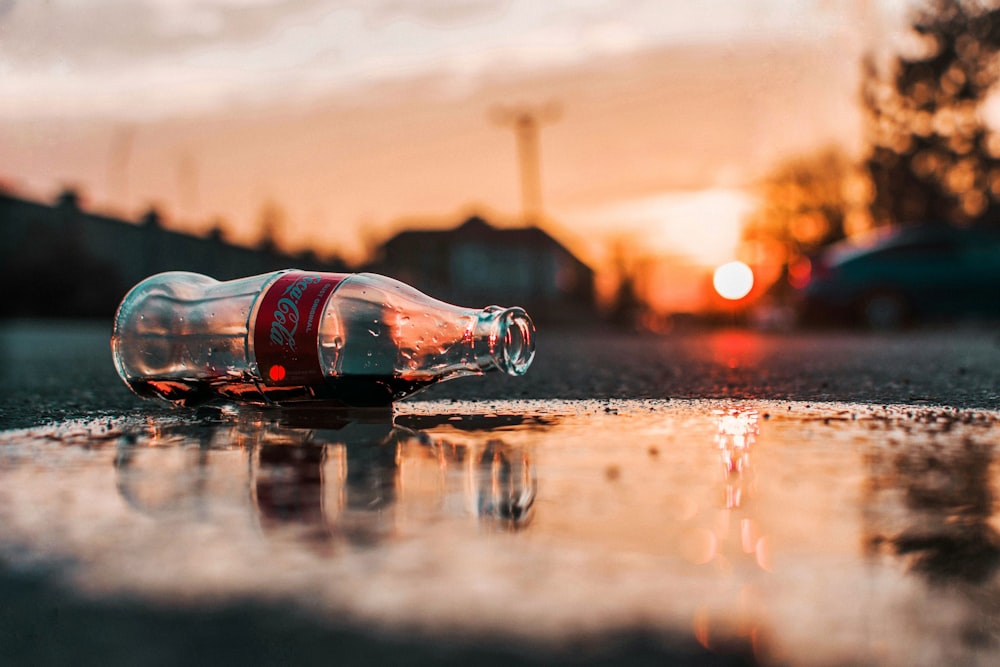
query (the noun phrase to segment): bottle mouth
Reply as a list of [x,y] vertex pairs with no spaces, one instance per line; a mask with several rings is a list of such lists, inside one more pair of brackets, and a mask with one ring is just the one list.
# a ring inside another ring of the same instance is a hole
[[508,308],[497,314],[497,327],[495,331],[496,339],[492,342],[491,349],[495,362],[499,369],[511,376],[520,376],[524,374],[532,363],[535,354],[534,327],[532,320],[521,307]]

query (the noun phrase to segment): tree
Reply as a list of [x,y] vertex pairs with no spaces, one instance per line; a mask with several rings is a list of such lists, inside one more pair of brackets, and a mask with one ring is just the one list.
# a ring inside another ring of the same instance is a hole
[[859,227],[859,208],[866,203],[865,183],[854,160],[836,148],[828,147],[813,154],[794,157],[780,164],[759,182],[756,189],[760,204],[747,220],[743,235],[748,262],[754,266],[756,275],[764,283],[773,282],[786,274],[790,266],[824,246],[844,238],[847,233]]
[[649,305],[638,293],[638,282],[640,281],[641,263],[636,256],[634,241],[623,235],[618,237],[612,245],[612,262],[618,283],[614,296],[607,313],[608,321],[619,327],[631,329],[641,326],[642,319],[649,311]]
[[990,130],[982,116],[982,106],[998,78],[997,56],[1000,49],[1000,4],[995,0],[931,0],[915,14],[912,27],[915,44],[914,52],[897,56],[882,68],[872,55],[864,61],[862,95],[870,147],[867,165],[874,191],[870,213],[875,224],[945,221],[962,224],[977,222],[1000,226],[1000,137]]

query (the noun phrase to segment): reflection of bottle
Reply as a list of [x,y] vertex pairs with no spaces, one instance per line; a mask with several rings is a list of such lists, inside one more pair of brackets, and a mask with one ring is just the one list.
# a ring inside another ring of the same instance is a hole
[[308,444],[292,445],[263,445],[258,452],[258,470],[266,470],[270,473],[256,476],[254,488],[254,500],[263,519],[272,519],[279,522],[299,522],[305,524],[323,523],[323,471],[326,453],[325,447]]
[[372,274],[334,274],[288,270],[227,282],[192,273],[173,272],[154,275],[130,290],[117,311],[112,339],[113,356],[120,376],[138,395],[158,397],[182,405],[195,405],[217,399],[261,404],[327,401],[350,406],[384,406],[437,381],[499,369],[513,376],[525,373],[534,356],[533,324],[522,309],[493,306],[480,310],[457,307],[434,299],[396,280]]
[[382,538],[392,528],[391,511],[395,502],[396,442],[403,435],[388,422],[373,421],[369,423],[352,422],[338,428],[315,430],[287,429],[273,426],[261,428],[250,453],[251,495],[262,528],[267,531],[296,527],[299,538],[321,543],[333,538],[342,538],[354,543],[371,544]]
[[200,522],[217,518],[228,522],[233,507],[247,506],[265,533],[318,545],[338,541],[370,545],[397,533],[423,529],[427,525],[472,516],[493,527],[518,530],[527,527],[533,519],[537,480],[528,449],[494,438],[456,442],[396,424],[390,414],[373,412],[320,419],[331,411],[292,411],[243,410],[236,421],[210,422],[144,423],[121,439],[115,459],[116,488],[128,505],[145,515]]
[[481,517],[492,517],[506,522],[515,527],[527,525],[532,516],[536,490],[536,483],[529,459],[525,451],[512,448],[500,440],[489,440],[479,460],[481,471],[481,481],[478,494],[477,511]]

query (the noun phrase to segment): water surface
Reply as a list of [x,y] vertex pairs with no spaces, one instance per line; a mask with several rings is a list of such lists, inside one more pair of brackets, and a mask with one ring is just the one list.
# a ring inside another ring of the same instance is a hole
[[763,664],[995,664],[1000,658],[999,518],[996,511],[998,414],[925,407],[767,401],[624,401],[427,401],[400,404],[394,414],[277,413],[257,411],[82,419],[0,434],[0,558],[16,568],[55,570],[77,596],[140,599],[146,604],[193,610],[244,600],[290,603],[316,619],[450,641],[483,639],[546,648],[638,629],[667,643],[687,637],[717,655],[742,655]]

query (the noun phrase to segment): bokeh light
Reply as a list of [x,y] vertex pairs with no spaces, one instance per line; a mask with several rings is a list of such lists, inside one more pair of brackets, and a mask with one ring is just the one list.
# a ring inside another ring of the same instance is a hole
[[753,289],[754,279],[753,272],[747,264],[739,261],[732,261],[718,267],[714,272],[713,281],[714,288],[719,295],[728,300],[739,300],[746,296]]

